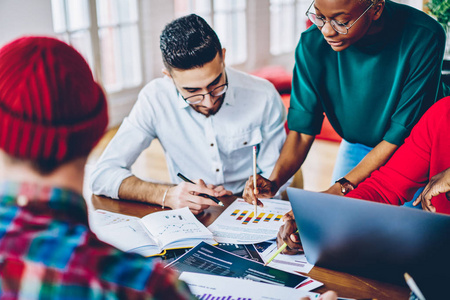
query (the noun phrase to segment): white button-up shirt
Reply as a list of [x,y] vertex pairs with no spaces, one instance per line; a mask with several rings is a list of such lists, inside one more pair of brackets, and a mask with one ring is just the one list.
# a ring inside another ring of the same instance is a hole
[[96,194],[117,198],[120,185],[125,178],[132,176],[130,169],[142,151],[148,147],[153,139],[158,138],[163,148],[172,182],[178,184],[182,180],[175,175],[179,172],[191,179],[202,179],[208,184],[221,185],[235,193],[242,192],[248,178],[252,173],[252,147],[257,144],[257,172],[267,178],[271,173],[286,137],[284,125],[286,118],[285,108],[278,93],[271,83],[265,80],[230,68],[226,68],[229,86],[222,105],[217,114],[207,117],[197,112],[180,97],[171,79],[166,77],[153,80],[143,88],[129,116],[125,118],[117,133],[104,151],[90,177],[92,192]]

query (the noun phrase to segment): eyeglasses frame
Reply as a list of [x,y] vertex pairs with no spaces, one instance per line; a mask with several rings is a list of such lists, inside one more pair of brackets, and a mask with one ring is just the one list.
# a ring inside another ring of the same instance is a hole
[[[225,84],[223,84],[214,88],[214,89],[207,93],[203,94],[198,94],[187,97],[186,98],[181,95],[181,92],[180,94],[181,98],[187,103],[191,105],[193,105],[201,103],[205,98],[208,94],[212,97],[219,97],[223,95],[227,92],[228,86],[228,81],[226,81]],[[218,95],[215,96],[210,93],[212,93],[216,90],[225,86],[226,86],[226,88],[223,92],[222,94]],[[202,96],[203,97],[202,100],[192,102],[188,100],[189,98],[198,97],[198,96]]]
[[[327,22],[330,22],[331,27],[338,33],[341,34],[345,35],[348,34],[348,30],[369,10],[374,4],[374,2],[372,2],[372,4],[348,27],[342,23],[333,19],[328,21],[324,19],[319,17],[314,13],[309,12],[310,9],[315,2],[315,0],[310,4],[305,14],[310,21],[309,15],[315,15],[317,19],[319,19],[323,21],[325,23],[321,26],[318,25],[314,22],[313,22],[316,26],[321,28],[324,27]],[[344,33],[339,31],[335,29],[332,22],[336,23],[337,24],[346,28],[347,32]]]

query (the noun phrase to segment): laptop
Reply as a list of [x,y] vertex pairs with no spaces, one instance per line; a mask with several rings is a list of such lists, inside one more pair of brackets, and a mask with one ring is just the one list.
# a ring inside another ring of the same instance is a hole
[[407,272],[415,279],[418,285],[435,292],[440,281],[446,282],[447,295],[450,295],[450,216],[441,214],[426,212],[418,209],[384,204],[292,188],[287,190],[307,260],[313,264],[327,268],[381,280],[404,284],[403,274]]

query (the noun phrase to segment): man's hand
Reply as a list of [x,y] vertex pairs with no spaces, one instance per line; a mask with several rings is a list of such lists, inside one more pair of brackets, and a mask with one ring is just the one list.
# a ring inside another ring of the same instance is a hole
[[196,215],[201,213],[211,205],[218,206],[215,202],[210,199],[198,195],[201,194],[207,194],[216,197],[220,197],[230,195],[232,195],[232,192],[227,190],[222,186],[206,185],[202,179],[193,181],[197,184],[195,184],[184,182],[181,183],[176,186],[170,188],[167,193],[165,201],[165,205],[174,209],[185,207],[187,206]]
[[263,207],[263,203],[257,199],[258,197],[265,198],[272,198],[276,193],[278,189],[275,183],[257,174],[257,186],[255,190],[253,180],[253,176],[251,176],[246,183],[243,193],[243,199],[248,203],[253,204],[256,202],[258,206]]
[[[206,187],[215,191],[215,194],[211,196],[217,197],[230,196],[233,194],[231,191],[225,189],[224,186],[216,186],[211,184],[207,184]],[[200,179],[199,182],[201,182],[204,184],[203,180]]]
[[436,212],[436,208],[432,205],[431,201],[432,197],[436,196],[442,193],[446,193],[447,200],[450,200],[450,168],[437,174],[431,178],[429,182],[425,187],[423,191],[413,203],[414,206],[418,205],[421,202],[423,210],[432,212]]
[[303,250],[300,239],[298,233],[294,233],[297,231],[297,226],[291,210],[290,212],[286,213],[283,219],[285,222],[285,224],[281,226],[277,235],[277,248],[281,247],[286,242],[287,246],[281,253],[285,254],[294,255],[304,251]]

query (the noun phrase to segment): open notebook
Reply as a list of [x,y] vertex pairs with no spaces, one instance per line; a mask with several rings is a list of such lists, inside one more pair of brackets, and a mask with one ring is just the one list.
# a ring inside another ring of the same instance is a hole
[[216,243],[211,232],[202,224],[196,218],[187,207],[180,209],[163,211],[152,213],[141,218],[99,210],[93,211],[90,217],[91,228],[97,235],[99,239],[114,246],[123,251],[137,253],[147,257],[164,253],[164,250],[182,248],[187,248],[195,246],[202,241],[212,244]]

